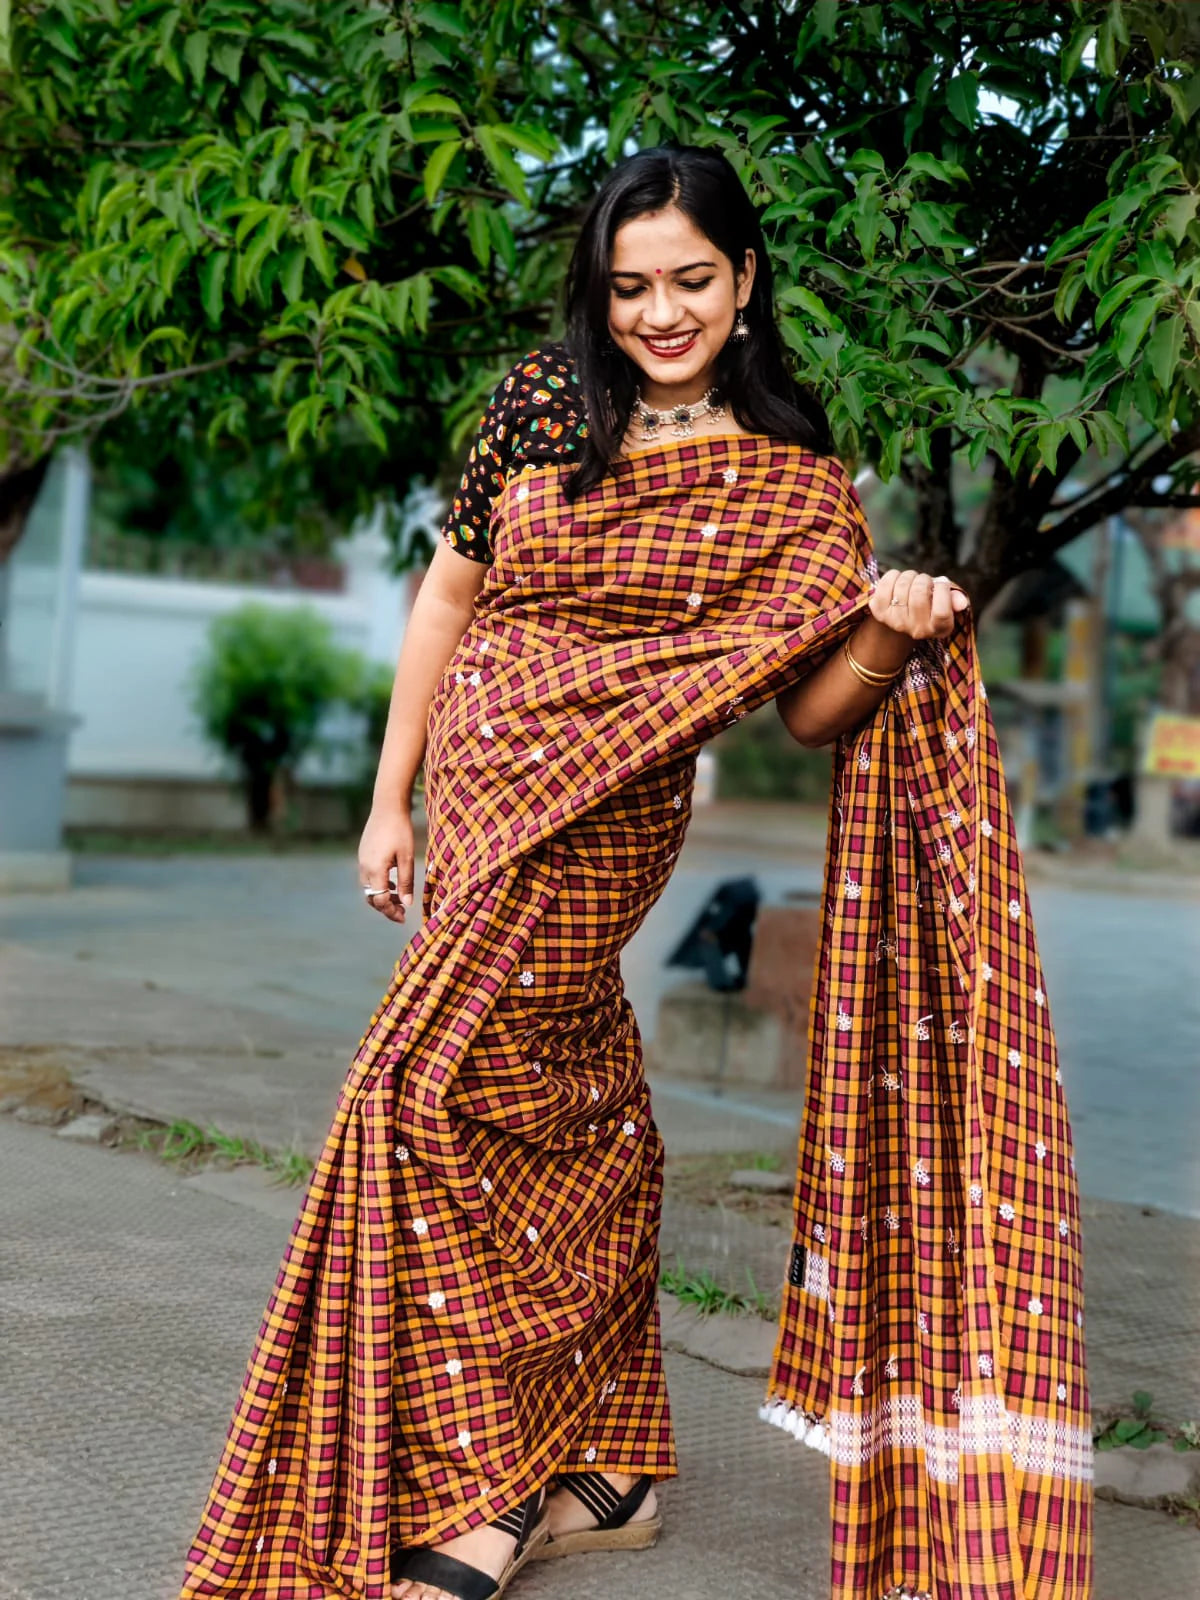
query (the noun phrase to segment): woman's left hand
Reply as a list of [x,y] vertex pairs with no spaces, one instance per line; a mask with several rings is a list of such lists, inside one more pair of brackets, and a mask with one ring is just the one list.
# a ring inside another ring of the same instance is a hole
[[966,593],[944,576],[935,577],[912,570],[893,570],[882,575],[870,599],[869,608],[872,616],[890,630],[916,640],[946,637],[953,631],[957,614],[968,608],[970,603]]

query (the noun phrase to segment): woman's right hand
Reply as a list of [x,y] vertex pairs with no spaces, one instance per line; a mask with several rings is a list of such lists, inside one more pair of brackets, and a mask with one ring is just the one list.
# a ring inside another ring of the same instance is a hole
[[387,892],[366,898],[366,904],[393,922],[403,923],[408,908],[412,905],[414,881],[414,838],[410,805],[383,808],[373,807],[362,833],[358,854],[359,881],[363,889],[381,889]]

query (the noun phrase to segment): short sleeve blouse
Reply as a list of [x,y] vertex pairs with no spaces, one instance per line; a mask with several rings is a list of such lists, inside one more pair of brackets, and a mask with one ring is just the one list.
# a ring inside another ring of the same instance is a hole
[[489,532],[493,504],[511,476],[533,463],[558,464],[571,461],[587,431],[582,400],[573,366],[563,344],[550,344],[517,361],[498,386],[482,418],[461,479],[440,534],[457,553],[486,564],[492,560]]

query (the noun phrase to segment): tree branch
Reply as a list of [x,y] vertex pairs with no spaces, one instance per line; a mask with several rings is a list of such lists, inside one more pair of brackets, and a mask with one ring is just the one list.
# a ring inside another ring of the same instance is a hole
[[[1153,453],[1127,477],[1113,483],[1098,495],[1091,497],[1044,530],[1048,557],[1097,522],[1120,511],[1126,506],[1144,504],[1142,487],[1176,463],[1200,449],[1200,419],[1187,428],[1182,429]],[[1188,503],[1196,504],[1196,496]]]

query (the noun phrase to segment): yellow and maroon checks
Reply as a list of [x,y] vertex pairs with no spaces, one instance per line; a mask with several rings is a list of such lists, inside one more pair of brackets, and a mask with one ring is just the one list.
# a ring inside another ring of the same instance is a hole
[[923,647],[873,723],[842,744],[836,766],[826,880],[826,924],[812,1003],[810,1073],[800,1153],[795,1242],[776,1358],[764,1416],[832,1457],[833,1600],[936,1596],[936,1600],[1085,1600],[1091,1593],[1091,1438],[1084,1352],[1080,1220],[1070,1134],[1041,971],[994,736],[969,631],[962,627],[950,645]]
[[[489,529],[493,560],[474,621],[434,695],[426,766],[429,826],[425,916],[359,1049],[268,1306],[189,1564],[183,1595],[260,1600],[383,1600],[392,1545],[436,1542],[493,1519],[560,1471],[675,1472],[655,1310],[662,1151],[642,1074],[640,1039],[620,982],[618,954],[665,886],[687,828],[695,754],[704,742],[821,660],[854,625],[873,577],[869,541],[843,469],[775,440],[712,437],[627,458],[598,489],[569,505],[559,467],[536,465],[507,481]],[[1065,1124],[1040,1076],[1002,1092],[982,990],[958,1003],[989,1074],[952,1090],[942,1011],[962,975],[980,985],[973,944],[948,944],[945,884],[964,869],[961,843],[920,892],[916,869],[940,794],[944,681],[905,692],[918,734],[898,733],[892,711],[867,733],[842,781],[833,869],[857,871],[863,938],[894,928],[896,961],[867,967],[836,898],[818,1009],[849,1063],[910,1018],[912,982],[931,1041],[909,1092],[919,1093],[930,1211],[955,1217],[961,1261],[934,1255],[897,1180],[894,1205],[914,1277],[882,1258],[881,1293],[901,1363],[918,1347],[897,1332],[907,1312],[933,1314],[926,1422],[950,1434],[960,1415],[941,1376],[984,1353],[993,1308],[1005,1308],[992,1352],[1001,1419],[971,1425],[1004,1437],[971,1481],[985,1499],[946,1524],[925,1448],[861,1447],[851,1463],[834,1454],[838,1561],[923,1582],[924,1529],[937,1527],[936,1573],[986,1567],[1002,1529],[1020,1562],[1077,1514],[1060,1488],[1058,1436],[1036,1428],[1082,1404],[1081,1356],[1047,1368],[1046,1383],[1072,1373],[1072,1402],[1042,1403],[1043,1334],[1067,1338],[1059,1308],[1079,1261],[1068,1178],[1055,1179],[1071,1234],[1035,1243],[1031,1216],[1065,1157]],[[858,1397],[840,1398],[852,1340],[867,1339],[877,1272],[845,1229],[886,1104],[821,1072],[814,1110],[832,1165],[801,1174],[802,1278],[825,1292],[793,1295],[773,1404],[778,1417],[868,1416]],[[1033,960],[990,936],[997,1000],[1016,1013]],[[1000,869],[979,851],[963,929],[993,915]],[[1034,1126],[1051,1162],[1005,1188],[1013,1150]],[[1021,1217],[1003,1268],[994,1242],[997,1195],[1012,1193]],[[961,1328],[944,1314],[963,1269],[983,1283]],[[1011,1048],[1047,1054],[1049,1034],[1039,1008]],[[995,761],[984,717],[975,711],[974,768]],[[1045,1300],[1037,1329],[1016,1314],[1025,1286]],[[960,699],[977,688],[957,653],[949,661]],[[909,1073],[909,1043],[890,1040],[891,1065]],[[976,1220],[958,1160],[985,1194]],[[853,1378],[877,1406],[884,1373]],[[897,782],[916,797],[901,819],[890,796]],[[962,1379],[962,1421],[982,1390]],[[851,1026],[844,1038],[827,1006],[844,1006]],[[1007,818],[993,808],[1008,861]]]

